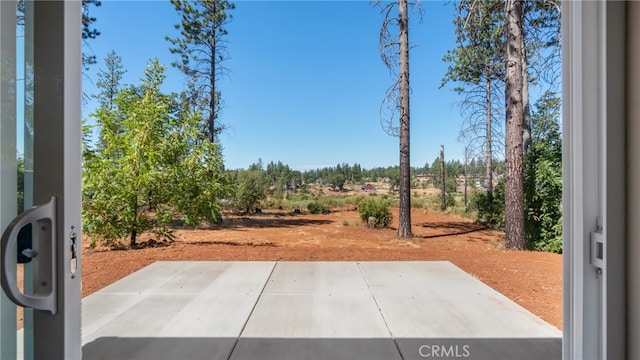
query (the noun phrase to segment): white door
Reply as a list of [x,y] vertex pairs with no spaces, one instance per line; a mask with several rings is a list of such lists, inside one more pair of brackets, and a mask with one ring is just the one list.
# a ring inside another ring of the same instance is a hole
[[[0,23],[1,33],[0,62],[1,87],[0,98],[0,227],[3,232],[1,246],[0,262],[3,293],[0,299],[0,358],[81,359],[80,315],[81,311],[80,293],[81,288],[80,261],[81,165],[82,138],[80,114],[81,92],[81,1],[5,1],[0,3]],[[25,309],[24,328],[17,332],[16,309],[15,303]],[[20,206],[27,210],[18,215]]]

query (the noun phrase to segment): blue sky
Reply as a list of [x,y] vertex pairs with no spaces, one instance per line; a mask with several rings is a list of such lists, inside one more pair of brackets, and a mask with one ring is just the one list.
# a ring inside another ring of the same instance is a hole
[[[346,163],[358,163],[367,168],[398,165],[398,138],[387,135],[380,126],[379,110],[385,91],[393,80],[380,58],[378,50],[378,35],[383,15],[367,1],[236,1],[232,22],[227,26],[230,57],[225,63],[230,75],[219,83],[225,105],[221,118],[230,128],[220,138],[224,151],[225,166],[231,169],[247,167],[261,158],[264,163],[281,161],[295,169],[304,170]],[[447,159],[463,159],[464,145],[458,141],[461,119],[456,102],[460,100],[450,87],[438,89],[447,66],[441,58],[453,45],[454,38],[452,21],[454,13],[451,3],[424,1],[421,23],[417,12],[410,12],[410,40],[414,47],[410,53],[411,109],[411,164],[418,167],[431,162],[439,155],[440,144],[444,145]],[[121,56],[126,70],[124,84],[137,84],[149,59],[156,57],[168,67],[165,91],[181,91],[185,77],[169,65],[177,58],[169,52],[165,35],[174,36],[178,15],[168,1],[123,1],[103,0],[101,7],[92,9],[100,36],[89,43],[89,49],[100,61],[89,70],[83,82],[83,91],[95,94],[96,74],[108,52],[114,50]],[[88,119],[96,104],[92,101],[84,106],[84,116]]]

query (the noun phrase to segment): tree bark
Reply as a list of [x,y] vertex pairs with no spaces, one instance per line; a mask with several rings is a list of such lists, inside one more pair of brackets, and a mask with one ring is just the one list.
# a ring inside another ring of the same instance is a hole
[[467,149],[465,146],[464,166],[464,208],[465,214],[468,210],[467,193],[467,181],[468,177],[467,168],[467,164],[468,160],[467,155]]
[[523,145],[523,137],[522,133],[524,112],[523,105],[523,68],[523,50],[522,3],[518,0],[506,0],[506,13],[505,36],[507,44],[506,83],[505,97],[506,103],[506,165],[505,174],[506,178],[505,197],[505,222],[506,244],[507,249],[522,250],[526,249],[524,218],[524,208]]
[[399,69],[400,105],[400,172],[399,191],[400,195],[399,204],[399,220],[398,237],[409,238],[413,237],[411,229],[410,180],[410,137],[409,84],[409,60],[408,19],[407,0],[398,0],[399,21],[400,59]]
[[492,156],[492,115],[491,108],[492,104],[491,97],[491,81],[489,76],[487,76],[486,84],[485,88],[486,104],[486,173],[486,177],[487,193],[489,201],[489,207],[492,208],[493,202],[493,189]]
[[528,82],[528,77],[527,60],[525,42],[523,32],[522,39],[522,45],[521,43],[522,50],[522,79],[523,83],[522,86],[523,108],[523,153],[525,157],[529,154],[530,149],[532,140],[531,137],[531,116],[529,99]]
[[137,231],[135,228],[131,231],[130,238],[130,248],[133,249],[136,247],[137,235]]
[[211,44],[212,48],[211,54],[210,87],[209,116],[208,123],[209,131],[209,141],[213,143],[215,140],[215,131],[216,109],[215,86],[216,54],[216,19],[217,5],[216,1],[213,1],[213,36],[211,40]]

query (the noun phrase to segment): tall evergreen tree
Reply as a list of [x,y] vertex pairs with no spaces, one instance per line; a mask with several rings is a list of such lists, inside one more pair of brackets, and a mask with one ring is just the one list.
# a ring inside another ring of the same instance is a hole
[[214,142],[216,135],[225,128],[218,121],[221,104],[221,92],[216,87],[216,82],[225,70],[221,63],[227,58],[226,45],[224,38],[227,33],[224,27],[231,18],[227,11],[234,9],[234,5],[226,0],[170,0],[181,17],[181,22],[174,26],[181,31],[178,38],[165,38],[171,43],[170,52],[180,56],[180,60],[171,64],[188,76],[187,93],[186,99],[189,105],[202,112],[206,119],[206,133],[210,141]]
[[[104,58],[105,65],[105,69],[100,69],[98,73],[98,79],[96,83],[99,93],[92,95],[99,102],[99,108],[107,112],[112,113],[116,107],[116,100],[122,88],[121,80],[126,71],[122,63],[122,58],[116,54],[113,50]],[[120,122],[115,120],[101,126],[115,126],[109,131],[119,131]],[[98,144],[100,148],[106,146],[105,142],[102,136],[106,131],[101,131]]]
[[95,86],[100,89],[99,93],[92,96],[99,100],[99,107],[111,110],[115,107],[114,103],[121,89],[122,84],[121,83],[123,76],[126,72],[120,56],[113,50],[108,53],[104,60],[105,64],[105,69],[100,69],[98,72],[98,79]]
[[505,207],[506,211],[505,220],[506,248],[523,251],[526,247],[525,234],[524,197],[523,126],[524,117],[523,98],[523,75],[524,53],[523,12],[521,0],[507,0],[505,4],[506,18],[504,27],[506,43],[506,84],[505,88],[506,114],[506,136]]
[[503,141],[499,116],[503,112],[498,100],[504,95],[499,93],[504,87],[504,39],[503,35],[504,13],[503,2],[496,0],[476,1],[464,0],[456,4],[458,14],[454,20],[456,37],[456,48],[448,51],[443,60],[450,64],[444,77],[442,86],[449,82],[456,83],[455,91],[464,96],[461,106],[464,121],[461,135],[474,155],[483,153],[486,160],[485,176],[490,205],[492,203],[493,181],[493,164],[494,150],[501,147]]
[[[390,134],[399,137],[400,158],[399,189],[399,218],[398,237],[412,238],[411,221],[410,137],[410,115],[409,55],[409,28],[408,5],[407,0],[398,0],[397,2],[385,3],[375,0],[374,5],[380,7],[385,17],[380,33],[380,52],[383,61],[397,80],[388,89],[381,107],[381,122],[385,130]],[[391,12],[397,6],[398,12],[397,17],[392,16]],[[397,29],[397,36],[392,32]],[[388,113],[384,114],[385,109]]]

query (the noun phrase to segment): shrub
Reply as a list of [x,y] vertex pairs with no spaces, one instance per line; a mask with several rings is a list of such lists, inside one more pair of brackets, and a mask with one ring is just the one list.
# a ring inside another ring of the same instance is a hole
[[376,219],[373,225],[376,228],[383,228],[387,227],[391,224],[392,220],[392,216],[389,202],[383,199],[379,200],[370,198],[362,201],[358,204],[358,208],[360,215],[361,219],[365,224],[369,224],[369,218],[373,217]]
[[504,231],[505,225],[505,183],[502,179],[493,190],[493,198],[489,199],[487,192],[475,192],[471,197],[469,204],[469,209],[477,211],[477,220],[488,225],[490,227]]
[[327,214],[331,211],[327,205],[317,201],[312,201],[314,202],[309,203],[307,207],[310,213],[315,214]]
[[452,193],[448,193],[446,196],[446,203],[447,207],[451,208],[456,206],[456,200]]

